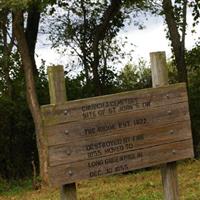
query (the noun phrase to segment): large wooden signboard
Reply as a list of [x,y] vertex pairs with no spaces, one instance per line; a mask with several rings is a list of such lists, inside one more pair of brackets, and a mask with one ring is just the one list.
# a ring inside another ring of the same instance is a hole
[[48,152],[49,160],[48,165],[50,182],[54,185],[60,185],[68,183],[72,183],[82,179],[91,178],[124,172],[136,169],[148,167],[177,160],[193,157],[193,150],[187,94],[185,84],[176,84],[168,86],[128,92],[73,101],[67,101],[66,103],[57,105],[47,105],[41,107],[43,118],[44,128],[48,144]]

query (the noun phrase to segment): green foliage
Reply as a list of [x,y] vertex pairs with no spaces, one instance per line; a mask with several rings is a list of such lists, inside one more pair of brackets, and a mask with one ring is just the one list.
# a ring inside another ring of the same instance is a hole
[[84,98],[90,97],[94,95],[94,89],[92,84],[89,84],[87,85],[84,74],[81,73],[75,77],[73,77],[71,78],[66,76],[65,81],[66,79],[66,84],[67,96],[68,100],[74,100]]
[[176,68],[173,60],[169,60],[167,63],[168,73],[169,80],[169,84],[173,84],[178,83],[178,75],[177,68]]
[[49,96],[48,81],[46,71],[45,62],[42,62],[42,65],[39,67],[38,72],[38,77],[35,77],[36,81],[36,90],[38,98],[39,104],[42,105],[49,104],[50,100],[49,101]]
[[200,107],[200,72],[200,68],[199,68],[195,70],[191,72],[190,71],[189,79],[190,77],[189,84],[189,94],[190,106],[190,110],[192,122],[193,135],[194,143],[195,150],[196,156],[200,157],[200,111],[199,113]]
[[[199,113],[200,105],[200,56],[199,58],[200,51],[200,47],[198,43],[197,44],[192,50],[186,52],[186,62],[188,74],[188,84],[189,82],[188,88],[189,96],[190,112],[192,124],[192,128],[193,136],[194,146],[196,157],[200,157],[200,111]],[[169,83],[173,84],[178,82],[178,74],[175,66],[173,61],[168,61],[169,81]]]
[[20,8],[21,9],[27,8],[28,7],[28,3],[29,4],[33,1],[31,0],[19,0],[21,1],[15,0],[1,0],[0,3],[0,8],[3,9],[11,8],[18,9]]
[[186,60],[188,68],[189,86],[189,92],[190,110],[192,122],[192,124],[194,143],[196,156],[200,157],[200,111],[199,113],[200,105],[200,59],[199,55],[200,53],[200,46],[198,45],[186,53]]
[[200,42],[198,42],[195,47],[191,50],[186,52],[186,62],[189,70],[192,71],[196,69],[200,68],[200,56],[199,58],[200,52]]
[[6,97],[1,97],[0,100],[0,148],[1,148],[0,159],[1,166],[0,171],[0,176],[7,179],[23,177],[29,174],[30,175],[32,170],[31,167],[32,153],[35,152],[37,153],[35,145],[34,128],[31,116],[27,107],[25,99],[19,97],[14,100],[12,100]]
[[[67,67],[69,68],[78,67],[81,72],[81,76],[85,76],[87,84],[94,84],[93,80],[94,78],[94,64],[97,68],[96,72],[99,76],[99,80],[103,90],[103,94],[111,93],[111,84],[109,83],[114,74],[112,75],[113,67],[119,64],[124,59],[130,56],[130,52],[125,52],[122,50],[126,41],[120,42],[121,38],[116,38],[117,35],[122,27],[126,24],[126,20],[130,18],[130,13],[133,9],[133,7],[130,7],[126,1],[122,1],[122,7],[118,14],[110,22],[110,28],[106,30],[105,37],[101,35],[98,35],[98,31],[104,18],[105,11],[109,8],[110,4],[109,0],[102,1],[77,0],[64,4],[60,3],[58,7],[54,6],[47,9],[48,16],[46,22],[44,19],[44,25],[48,23],[48,27],[44,28],[44,31],[49,33],[51,42],[53,43],[53,48],[57,48],[61,51],[67,53],[70,61]],[[130,6],[134,6],[134,12],[139,12],[143,4],[138,1],[133,1]],[[94,44],[97,38],[101,38],[98,45],[98,50],[99,52],[96,58],[94,54]],[[95,61],[99,61],[96,64]]]
[[181,31],[182,32],[184,28],[184,26],[185,26],[187,25],[183,23],[185,23],[184,20],[185,16],[184,9],[185,0],[175,0],[174,5],[174,14],[176,22],[176,24],[179,29],[179,31]]
[[192,0],[189,2],[189,6],[192,10],[193,22],[193,27],[197,27],[195,26],[199,25],[200,13],[200,1],[196,0]]
[[120,87],[122,91],[140,89],[150,87],[152,86],[151,75],[151,71],[149,67],[147,66],[146,62],[142,59],[140,59],[138,65],[127,64],[122,70],[120,73],[119,78],[119,87]]
[[32,183],[31,179],[18,180],[14,180],[10,181],[9,182],[4,179],[1,179],[0,177],[0,195],[11,196],[17,195],[18,194],[22,192],[29,191],[33,190],[32,189]]
[[[92,46],[94,39],[96,28],[102,19],[102,15],[109,5],[109,1],[91,1],[87,0],[83,1],[79,0],[69,2],[68,4],[60,4],[60,9],[54,6],[48,9],[48,14],[52,15],[48,17],[46,23],[50,25],[46,31],[50,33],[50,39],[53,43],[53,47],[60,47],[64,48],[64,52],[69,46],[70,48],[69,54],[77,61],[70,64],[73,65],[77,65],[77,62],[80,66],[83,65],[91,65],[92,57]],[[115,18],[111,29],[108,31],[105,42],[103,44],[107,51],[108,50],[107,45],[110,49],[111,39],[115,37],[123,25],[123,20],[127,16],[126,12],[118,14],[120,15],[116,18]]]
[[[91,97],[95,96],[95,91],[94,86],[91,82],[91,81],[88,82],[86,81],[84,73],[82,73],[82,72],[75,77],[65,76],[66,84],[67,96],[68,100],[73,100],[80,99],[84,98]],[[100,77],[105,77],[103,78],[105,79],[100,81],[104,82],[104,88],[102,88],[104,94],[110,94],[115,93],[119,91],[118,84],[118,77],[116,72],[115,74],[115,70],[108,70],[107,68],[106,74]],[[101,73],[105,73],[103,70],[99,72]]]
[[[7,96],[9,95],[3,93],[1,87],[0,104],[0,150],[0,177],[7,179],[16,179],[21,178],[32,175],[32,166],[31,162],[34,160],[37,167],[38,165],[38,157],[37,153],[36,140],[34,130],[34,126],[32,118],[26,101],[25,84],[24,75],[22,70],[16,66],[13,70],[11,78],[12,92],[12,96]],[[39,98],[41,104],[46,104],[49,102],[48,93],[48,89],[46,76],[43,66],[39,71],[39,76],[36,82],[37,90]],[[0,83],[3,81],[1,79]]]

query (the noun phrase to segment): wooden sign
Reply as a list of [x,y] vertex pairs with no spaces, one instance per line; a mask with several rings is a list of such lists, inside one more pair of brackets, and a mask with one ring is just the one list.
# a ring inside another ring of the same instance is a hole
[[54,185],[60,185],[75,182],[79,180],[120,173],[136,169],[148,167],[164,163],[183,159],[193,157],[193,150],[187,94],[185,84],[177,84],[168,86],[121,93],[117,94],[78,100],[55,105],[46,105],[41,107],[43,118],[44,128],[48,143],[49,169],[49,174],[50,182]]

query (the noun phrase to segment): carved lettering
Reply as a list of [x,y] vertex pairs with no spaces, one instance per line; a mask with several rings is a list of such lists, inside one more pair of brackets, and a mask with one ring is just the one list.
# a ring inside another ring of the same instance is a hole
[[112,106],[112,109],[118,107],[122,107],[128,105],[132,105],[131,109],[132,108],[134,107],[132,106],[139,107],[138,98],[125,98],[123,99],[115,100],[104,102],[92,104],[82,106],[82,112],[95,111],[93,110],[104,109],[111,108]]
[[[84,136],[89,136],[105,134],[108,132],[110,132],[118,129],[135,128],[133,127],[143,126],[147,124],[148,124],[148,120],[145,118],[135,118],[137,119],[127,120],[118,121],[111,123],[107,123],[103,125],[99,125],[91,127],[85,128],[83,129],[83,133],[80,134]],[[149,121],[150,123],[150,120]]]
[[135,148],[135,143],[138,142],[143,141],[144,139],[144,135],[142,134],[138,134],[140,135],[125,137],[119,138],[111,140],[107,140],[99,142],[89,144],[84,147],[87,152],[88,158],[93,158],[98,157],[109,154],[113,154],[125,151],[126,150],[131,150]]
[[126,120],[128,121],[123,121],[118,123],[118,127],[121,128],[125,128],[130,127],[131,124],[130,121]]
[[84,129],[85,136],[86,135],[91,135],[95,134],[96,131],[95,128],[88,128]]
[[98,170],[90,172],[89,176],[90,174],[90,177],[96,177],[104,174],[102,172],[101,170]]
[[128,171],[128,165],[126,164],[124,165],[122,165],[115,167],[115,172],[119,172],[120,171],[121,172]]
[[89,168],[96,167],[100,166],[104,164],[103,160],[94,160],[96,161],[92,161],[88,163],[88,166]]
[[137,119],[133,120],[133,124],[136,126],[137,125],[141,125],[146,124],[147,121],[146,118],[141,118],[143,119]]
[[84,120],[96,118],[96,116],[97,116],[95,111],[89,111],[91,112],[87,112],[83,113],[83,118]]
[[97,129],[98,132],[103,132],[115,129],[115,127],[116,129],[115,124],[108,124],[104,126],[98,126]]
[[115,153],[120,152],[124,150],[124,146],[123,145],[119,145],[121,146],[113,147],[107,149],[106,148],[104,152],[107,154]]
[[[117,172],[125,172],[129,170],[128,163],[125,162],[128,162],[130,160],[134,161],[135,160],[140,159],[143,157],[143,153],[141,152],[136,152],[138,153],[133,152],[128,154],[123,155],[110,157],[111,158],[106,158],[98,160],[88,162],[89,174],[90,177],[95,177],[103,175],[110,174]],[[111,165],[112,167],[109,166]]]
[[102,154],[100,150],[96,151],[93,151],[88,153],[88,158],[91,158],[101,156]]
[[105,102],[98,103],[94,104],[85,105],[81,107],[83,119],[85,120],[94,119],[94,118],[103,116],[108,115],[112,115],[117,113],[129,111],[134,110],[139,108],[143,108],[150,107],[151,105],[151,101],[141,102],[138,101],[138,98],[123,98],[125,99],[116,100]]

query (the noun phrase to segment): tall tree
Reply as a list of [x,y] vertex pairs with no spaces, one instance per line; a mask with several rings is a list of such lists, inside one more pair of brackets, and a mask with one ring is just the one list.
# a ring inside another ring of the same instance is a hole
[[[73,57],[77,56],[79,61],[76,65],[83,66],[82,72],[86,79],[87,83],[94,85],[96,95],[104,94],[106,86],[106,73],[109,72],[109,67],[113,64],[116,59],[115,53],[116,54],[120,55],[120,45],[115,38],[120,30],[124,25],[126,20],[129,16],[131,10],[129,6],[129,0],[120,0],[116,1],[112,0],[97,1],[81,0],[75,0],[63,5],[59,8],[55,7],[50,10],[55,12],[54,13],[51,19],[52,21],[49,29],[47,30],[50,34],[50,38],[53,44],[53,47],[68,47]],[[136,0],[132,1],[136,8],[141,7],[140,1]],[[62,12],[59,12],[61,8]]]
[[[28,111],[24,96],[25,92],[23,91],[24,87],[24,79],[21,67],[21,60],[19,57],[19,53],[16,47],[16,43],[12,26],[12,11],[9,5],[4,4],[4,6],[0,8],[0,75],[0,90],[1,112],[2,113],[0,117],[2,122],[1,125],[1,147],[2,151],[0,157],[0,162],[2,163],[2,167],[0,171],[2,177],[7,178],[13,178],[22,177],[30,173],[31,169],[30,164],[32,157],[32,152],[36,150],[35,147],[35,138],[33,133],[32,120]],[[24,151],[23,148],[26,148],[24,144],[29,146],[28,150]],[[9,105],[8,108],[3,109],[5,105]],[[26,113],[26,117],[22,116]],[[18,148],[16,150],[16,143]]]
[[[41,113],[35,86],[34,73],[35,66],[33,61],[32,52],[35,52],[30,50],[30,46],[32,47],[36,45],[34,44],[29,44],[26,29],[24,26],[25,25],[24,20],[24,14],[22,10],[16,10],[18,11],[14,11],[13,18],[13,29],[21,57],[24,72],[25,76],[26,86],[26,93],[28,105],[32,115],[35,126],[35,130],[37,141],[37,146],[39,155],[40,167],[40,174],[44,183],[48,183],[47,164],[47,151],[45,143],[45,138],[43,134],[42,123]],[[34,35],[33,41],[37,42],[36,41],[36,36]],[[35,29],[38,29],[38,24],[37,22]],[[33,32],[37,35],[37,31]],[[34,34],[31,31],[30,35]],[[29,26],[28,22],[27,24],[27,28]],[[30,19],[30,16],[28,16],[28,19]]]
[[43,134],[42,126],[42,122],[40,108],[36,91],[35,81],[36,81],[38,73],[37,68],[35,62],[35,49],[37,38],[39,24],[40,20],[40,16],[42,5],[39,0],[34,0],[29,2],[25,2],[25,6],[21,7],[18,2],[12,1],[16,3],[16,5],[12,7],[13,19],[12,18],[13,26],[13,30],[21,58],[22,65],[24,72],[26,87],[26,93],[27,101],[29,108],[31,112],[35,127],[35,131],[37,142],[38,153],[39,157],[40,169],[40,174],[42,179],[44,183],[48,183],[47,164],[47,151],[45,143],[45,138]]
[[122,5],[122,1],[121,0],[115,1],[116,0],[111,0],[111,2],[103,14],[100,24],[99,24],[95,27],[94,34],[94,39],[93,43],[92,48],[93,57],[92,68],[94,79],[94,84],[96,89],[95,92],[96,95],[100,95],[104,92],[102,92],[100,79],[99,72],[99,64],[100,60],[99,49],[99,45],[100,41],[103,41],[106,37],[106,35],[108,31],[112,26],[114,23],[114,19],[117,15],[119,18],[120,13],[120,9]]
[[35,49],[37,38],[39,25],[40,19],[40,15],[41,13],[40,8],[40,4],[38,0],[33,0],[28,9],[28,13],[27,24],[25,33],[26,39],[28,46],[29,52],[31,59],[31,60],[33,67],[33,71],[35,75],[38,75],[38,73],[35,61]]
[[174,7],[171,0],[163,0],[162,3],[163,12],[165,17],[166,23],[168,27],[170,41],[171,39],[172,50],[174,54],[176,66],[178,71],[178,78],[180,82],[187,82],[187,70],[185,60],[185,38],[186,34],[187,18],[187,11],[188,1],[186,0],[176,0]]

